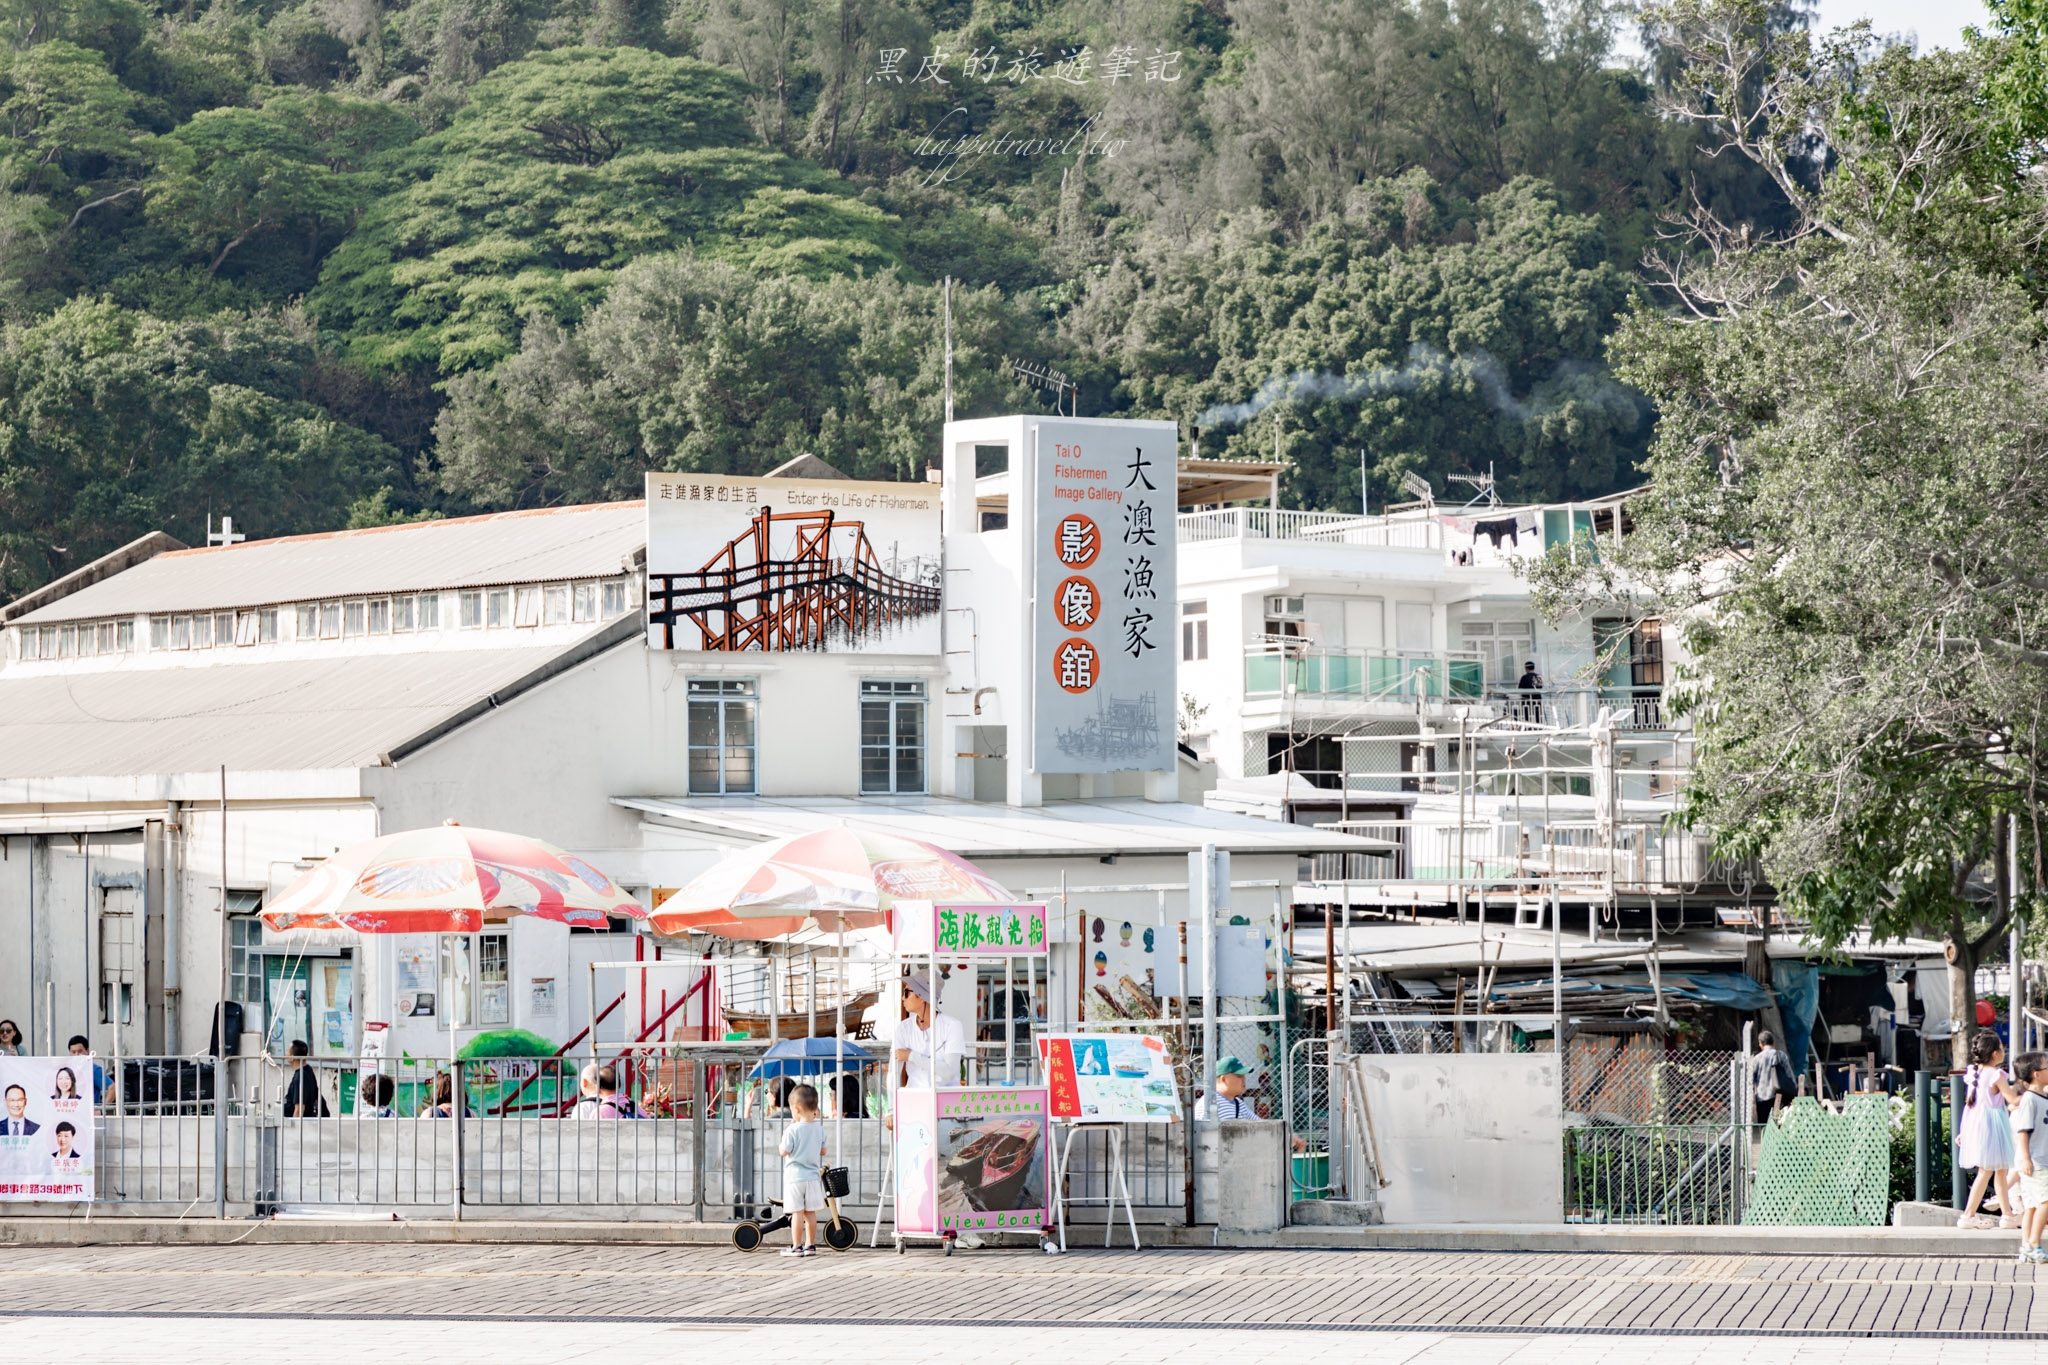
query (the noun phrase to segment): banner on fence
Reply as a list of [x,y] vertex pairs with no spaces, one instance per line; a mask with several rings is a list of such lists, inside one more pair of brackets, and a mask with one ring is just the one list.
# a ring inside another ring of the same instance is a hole
[[93,1119],[94,1063],[90,1056],[36,1057],[0,1057],[0,1183],[0,1201],[90,1201],[94,1198]]
[[1050,1096],[1050,1114],[1055,1118],[1088,1122],[1155,1122],[1181,1119],[1182,1111],[1172,1066],[1163,1039],[1146,1035],[1042,1035],[1038,1041]]

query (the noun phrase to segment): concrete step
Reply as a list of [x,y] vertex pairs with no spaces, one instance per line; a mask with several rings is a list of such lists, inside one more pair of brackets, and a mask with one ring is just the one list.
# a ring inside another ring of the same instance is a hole
[[[1269,1233],[1220,1234],[1215,1226],[1139,1225],[1146,1248],[1307,1248],[1377,1250],[1811,1256],[1876,1255],[2011,1258],[2018,1248],[2018,1232],[1965,1230],[1948,1227],[1659,1227],[1612,1225],[1355,1225],[1293,1226]],[[33,1216],[0,1218],[0,1245],[24,1246],[285,1244],[300,1243],[728,1245],[728,1223],[479,1219],[388,1220],[301,1215],[261,1220]],[[1100,1225],[1069,1226],[1069,1245],[1078,1251],[1100,1246]],[[1127,1233],[1117,1230],[1114,1245],[1128,1246]],[[869,1225],[862,1223],[860,1248],[866,1248]],[[885,1228],[881,1249],[892,1247]]]

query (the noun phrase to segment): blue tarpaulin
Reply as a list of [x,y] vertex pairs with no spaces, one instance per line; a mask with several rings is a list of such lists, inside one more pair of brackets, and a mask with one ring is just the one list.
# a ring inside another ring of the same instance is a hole
[[1814,964],[1780,959],[1771,963],[1777,1003],[1786,1036],[1783,1041],[1795,1075],[1805,1070],[1812,1029],[1818,1008],[1819,973]]
[[853,1071],[876,1063],[879,1059],[855,1044],[828,1037],[813,1037],[798,1039],[784,1039],[774,1044],[764,1055],[763,1059],[749,1074],[749,1079],[756,1080],[796,1076],[815,1076],[842,1070]]
[[[1661,974],[1665,995],[1746,1011],[1760,1010],[1773,1002],[1770,991],[1741,972],[1713,970],[1677,971],[1667,969]],[[1648,972],[1624,972],[1591,977],[1566,977],[1562,993],[1568,998],[1608,992],[1649,996],[1655,994]],[[1534,987],[1549,987],[1549,977],[1540,981],[1514,983],[1519,993]],[[1495,990],[1492,998],[1504,998],[1501,990]]]

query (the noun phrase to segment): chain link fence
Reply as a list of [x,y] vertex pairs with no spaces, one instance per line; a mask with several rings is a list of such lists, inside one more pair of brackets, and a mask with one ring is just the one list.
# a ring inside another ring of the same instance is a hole
[[1734,1052],[1669,1050],[1662,1039],[1649,1033],[1595,1034],[1580,1032],[1567,1039],[1563,1059],[1563,1104],[1567,1125],[1725,1125],[1742,1117],[1739,1110],[1730,1107],[1739,1096],[1740,1054]]
[[1565,1125],[1563,1153],[1567,1221],[1675,1224],[1725,1224],[1739,1222],[1751,1175],[1751,1142],[1744,1126],[1742,1063],[1740,1053],[1670,1049],[1662,1038],[1649,1032],[1618,1034],[1579,1032],[1567,1039],[1562,1053],[1561,1080]]

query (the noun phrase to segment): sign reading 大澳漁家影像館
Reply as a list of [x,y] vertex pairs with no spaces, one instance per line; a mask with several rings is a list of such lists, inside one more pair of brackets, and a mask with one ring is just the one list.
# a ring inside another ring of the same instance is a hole
[[1169,771],[1175,766],[1175,566],[1177,431],[1171,423],[1049,421],[1036,424],[1036,513],[1027,560],[1033,566],[1037,616],[1033,624],[1034,767],[1042,773]]

